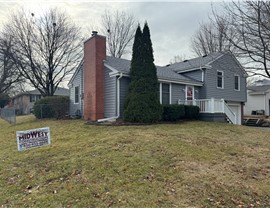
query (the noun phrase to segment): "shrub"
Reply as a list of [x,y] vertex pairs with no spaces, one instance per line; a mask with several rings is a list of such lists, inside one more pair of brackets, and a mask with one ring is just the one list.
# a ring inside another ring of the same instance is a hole
[[34,110],[33,112],[36,118],[40,119],[41,118],[63,118],[67,113],[68,115],[69,107],[69,97],[65,96],[53,96],[49,97],[46,97],[39,100],[35,102],[34,106]]
[[162,120],[165,121],[176,121],[184,117],[185,115],[185,109],[184,105],[172,104],[174,105],[163,105],[163,109]]
[[197,119],[199,118],[199,114],[200,110],[198,106],[186,105],[185,106],[185,118],[188,119]]

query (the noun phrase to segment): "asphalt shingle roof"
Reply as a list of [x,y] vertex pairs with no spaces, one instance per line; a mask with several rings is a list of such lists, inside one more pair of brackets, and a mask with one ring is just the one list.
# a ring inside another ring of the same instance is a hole
[[[189,82],[199,84],[201,84],[201,82],[188,78],[180,74],[178,74],[169,68],[165,67],[156,66],[157,70],[157,75],[159,79],[164,79],[174,81],[185,82]],[[129,60],[121,59],[113,57],[107,56],[106,61],[105,63],[112,67],[118,71],[120,72],[129,74],[130,70],[130,65],[131,61]]]
[[255,92],[264,92],[268,90],[270,90],[270,85],[263,85],[259,86],[248,86],[247,89]]
[[[69,89],[65,88],[58,87],[55,92],[54,95],[64,96],[68,96],[69,94]],[[19,94],[14,97],[16,97],[22,95],[41,95],[41,94],[37,89],[33,89],[35,90],[26,91]]]
[[217,53],[212,53],[205,56],[197,57],[198,58],[191,59],[181,62],[177,63],[167,66],[167,68],[177,72],[179,72],[190,69],[199,68],[204,66],[208,64],[214,60],[224,55],[224,53],[216,52]]

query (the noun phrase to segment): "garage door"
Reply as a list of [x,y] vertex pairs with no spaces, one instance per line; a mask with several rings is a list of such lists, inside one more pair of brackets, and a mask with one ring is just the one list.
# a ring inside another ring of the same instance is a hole
[[228,105],[235,114],[236,116],[236,120],[237,124],[241,125],[241,108],[240,104],[232,104],[228,103]]

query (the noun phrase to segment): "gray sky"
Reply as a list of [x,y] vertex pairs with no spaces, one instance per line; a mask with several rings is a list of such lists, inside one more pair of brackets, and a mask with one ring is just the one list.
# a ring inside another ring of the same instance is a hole
[[[184,56],[186,59],[196,56],[191,52],[190,42],[190,38],[199,27],[199,23],[203,21],[208,21],[208,16],[211,12],[211,1],[205,2],[199,1],[195,2],[191,1],[187,2],[180,1],[176,2],[161,1],[155,2],[151,1],[145,2],[123,2],[107,1],[101,2],[79,1],[41,1],[34,0],[30,1],[4,1],[0,2],[0,29],[10,13],[22,7],[29,11],[37,14],[50,7],[58,7],[66,10],[73,20],[86,31],[99,25],[101,17],[105,10],[123,10],[131,13],[143,23],[147,21],[150,28],[151,36],[154,52],[155,64],[160,65],[166,65],[176,55]],[[124,57],[130,59],[130,56]]]

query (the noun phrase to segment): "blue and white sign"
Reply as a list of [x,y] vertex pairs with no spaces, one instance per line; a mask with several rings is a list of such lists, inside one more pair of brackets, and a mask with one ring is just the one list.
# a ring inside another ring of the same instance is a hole
[[51,143],[50,140],[50,129],[49,127],[45,127],[45,128],[34,129],[23,131],[17,131],[16,134],[18,151],[30,149],[43,146],[48,145]]

